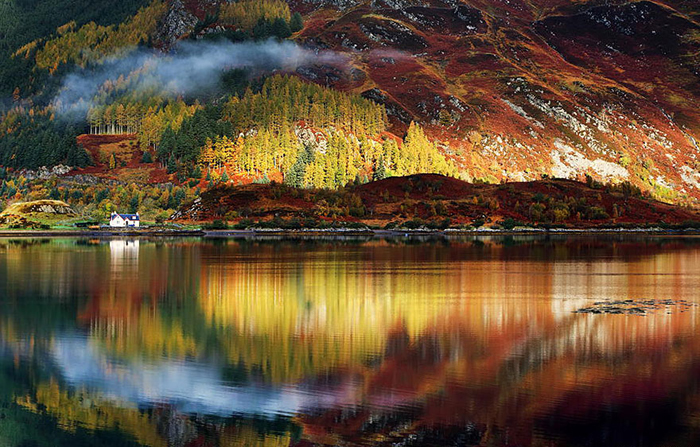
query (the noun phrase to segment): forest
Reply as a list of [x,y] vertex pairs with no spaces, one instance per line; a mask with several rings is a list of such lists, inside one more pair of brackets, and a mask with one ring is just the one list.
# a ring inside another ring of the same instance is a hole
[[191,202],[200,192],[198,188],[185,185],[161,184],[147,185],[132,183],[110,182],[87,184],[77,179],[38,179],[30,180],[21,175],[9,176],[4,168],[0,168],[0,208],[11,202],[24,202],[44,199],[61,200],[67,202],[84,219],[99,222],[106,221],[112,211],[134,213],[139,212],[146,221],[162,223],[186,202]]
[[292,186],[337,189],[358,177],[365,180],[427,172],[456,175],[456,169],[439,151],[416,124],[410,126],[404,142],[398,142],[386,134],[387,117],[384,107],[357,95],[344,93],[305,82],[294,76],[276,75],[267,78],[261,83],[252,83],[239,94],[233,94],[221,104],[198,104],[188,105],[181,100],[167,101],[158,104],[149,96],[150,105],[122,100],[89,110],[88,117],[92,133],[135,133],[142,147],[154,150],[154,157],[172,173],[180,173],[183,179],[206,175],[209,182],[228,181],[236,177],[240,181],[266,181],[277,177]]
[[91,22],[101,27],[117,26],[131,17],[141,8],[149,4],[150,0],[123,0],[116,2],[109,0],[7,0],[0,2],[0,58],[3,62],[0,66],[0,99],[20,95],[24,98],[31,96],[35,102],[49,100],[60,83],[60,73],[49,74],[48,70],[37,69],[34,60],[21,57],[12,57],[20,48],[34,41],[58,35],[57,29],[69,23],[73,23],[79,28]]
[[[0,198],[4,203],[48,197],[65,200],[96,218],[114,209],[144,212],[153,218],[178,208],[185,199],[198,195],[200,185],[282,182],[290,186],[319,189],[338,189],[348,184],[424,172],[432,172],[456,176],[458,171],[415,122],[411,124],[403,140],[388,132],[386,108],[357,94],[341,92],[304,81],[293,74],[266,75],[238,69],[223,71],[216,89],[187,96],[170,94],[157,88],[141,89],[135,87],[144,73],[137,71],[105,80],[83,115],[67,119],[50,99],[55,94],[66,74],[75,69],[92,70],[111,58],[123,56],[139,48],[154,48],[157,29],[168,7],[164,0],[124,2],[108,14],[102,1],[93,5],[103,16],[76,12],[73,3],[47,23],[36,24],[35,32],[3,34],[1,48],[10,63],[3,68],[1,89],[13,98],[0,109],[0,166],[4,167]],[[156,162],[171,176],[171,186],[138,188],[130,180],[115,178],[114,184],[80,190],[78,185],[26,179],[21,170],[61,164],[79,168],[94,166],[117,173],[118,162],[113,158],[93,160],[91,153],[78,144],[78,136],[85,133],[101,135],[126,135],[135,138],[144,163]],[[272,38],[285,39],[304,27],[301,14],[291,12],[287,2],[281,0],[244,0],[226,4],[196,24],[191,39],[227,39],[234,42]],[[19,2],[7,11],[10,16],[34,23],[30,6]],[[0,29],[9,29],[9,22],[1,22]],[[40,3],[42,8],[50,8],[49,1]]]
[[422,172],[433,172],[456,176],[456,169],[424,134],[419,125],[412,124],[400,148],[396,140],[384,134],[387,122],[385,108],[358,95],[347,94],[302,81],[293,76],[276,75],[265,80],[258,93],[248,89],[240,96],[232,96],[223,107],[211,109],[211,113],[197,113],[190,119],[186,119],[178,132],[166,131],[159,146],[158,159],[183,168],[193,169],[192,163],[202,168],[196,170],[220,177],[241,176],[263,181],[281,177],[285,183],[295,187],[338,188],[358,178],[363,181]]

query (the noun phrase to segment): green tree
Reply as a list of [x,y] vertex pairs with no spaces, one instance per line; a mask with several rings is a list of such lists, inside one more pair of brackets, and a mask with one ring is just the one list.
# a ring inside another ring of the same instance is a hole
[[299,188],[304,186],[304,181],[306,174],[307,166],[313,161],[314,157],[313,151],[308,146],[299,155],[296,162],[286,174],[283,182],[291,186]]
[[378,180],[382,180],[388,177],[384,155],[382,155],[376,164],[373,176],[373,180],[377,181]]
[[303,19],[300,13],[296,12],[292,15],[291,20],[289,25],[292,32],[295,33],[303,29]]
[[133,214],[137,212],[138,212],[139,202],[139,197],[136,193],[135,195],[133,195],[129,202],[129,212]]
[[168,159],[167,168],[167,172],[168,174],[172,174],[176,172],[178,168],[177,163],[174,156],[172,156]]
[[285,39],[291,36],[292,32],[289,25],[285,19],[281,18],[275,18],[270,27],[270,31],[271,35],[280,39]]

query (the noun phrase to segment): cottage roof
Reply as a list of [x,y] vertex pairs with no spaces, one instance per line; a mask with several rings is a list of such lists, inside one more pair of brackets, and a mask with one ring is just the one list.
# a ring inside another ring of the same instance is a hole
[[112,219],[113,218],[116,216],[118,216],[125,220],[129,220],[134,221],[140,220],[140,218],[138,214],[120,214],[116,213],[112,215]]

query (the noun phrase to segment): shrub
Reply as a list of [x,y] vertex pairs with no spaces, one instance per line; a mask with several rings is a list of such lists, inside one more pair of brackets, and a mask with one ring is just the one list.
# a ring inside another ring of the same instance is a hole
[[351,207],[349,208],[349,212],[350,216],[356,217],[360,218],[365,216],[366,214],[366,209],[363,205],[358,207]]
[[302,223],[304,228],[317,228],[319,223],[319,220],[312,217],[308,217],[304,219]]
[[302,228],[302,224],[300,220],[297,217],[290,219],[286,224],[284,228],[294,230]]
[[608,213],[603,208],[593,206],[595,207],[590,207],[587,211],[587,217],[591,220],[602,220],[609,219],[610,217]]
[[418,229],[418,228],[426,226],[424,221],[420,219],[412,219],[414,220],[405,221],[402,225],[403,228],[412,229]]
[[250,228],[254,226],[254,221],[251,219],[243,219],[237,223],[232,227],[235,229],[246,229]]
[[561,222],[569,218],[570,214],[568,208],[556,208],[552,210],[553,220],[556,222]]
[[157,214],[155,218],[155,222],[160,225],[162,225],[167,219],[169,217],[167,212],[166,211],[162,211]]
[[204,225],[204,229],[217,230],[228,229],[228,225],[225,221],[217,219],[210,223]]
[[238,218],[239,217],[239,213],[238,212],[234,210],[235,211],[228,211],[224,216],[226,220],[234,220]]
[[518,220],[509,217],[500,222],[500,224],[503,228],[507,230],[511,230],[517,226],[524,226],[524,223]]
[[542,220],[543,214],[546,208],[544,204],[540,203],[534,203],[530,205],[528,212],[529,218],[533,221],[538,221]]

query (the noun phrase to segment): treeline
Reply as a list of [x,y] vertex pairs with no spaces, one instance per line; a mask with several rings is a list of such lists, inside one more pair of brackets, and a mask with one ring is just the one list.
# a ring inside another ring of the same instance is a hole
[[201,106],[196,102],[190,105],[186,103],[181,99],[165,100],[156,96],[152,96],[140,101],[133,101],[126,97],[122,97],[108,105],[95,106],[88,111],[89,134],[136,134],[140,144],[143,148],[156,148],[167,128],[178,131],[184,119],[191,117]]
[[182,174],[187,173],[196,179],[202,176],[192,175],[195,170],[195,163],[208,139],[215,138],[220,135],[233,135],[233,129],[231,123],[221,120],[221,108],[211,105],[197,111],[190,117],[184,119],[179,129],[169,126],[165,130],[158,145],[157,157],[160,162],[168,166],[168,172],[173,173],[178,171]]
[[167,10],[167,3],[161,0],[154,0],[148,7],[142,8],[129,20],[117,26],[113,25],[103,26],[90,22],[78,28],[76,22],[72,21],[57,29],[58,36],[43,43],[39,41],[34,41],[20,48],[13,56],[28,58],[34,57],[36,65],[39,69],[47,69],[51,73],[56,72],[61,64],[72,63],[84,67],[91,63],[99,62],[109,56],[113,56],[130,50],[142,43],[147,43],[150,37],[155,31],[158,23]]
[[57,121],[47,112],[27,112],[20,110],[11,112],[0,118],[0,165],[7,167],[36,169],[41,166],[52,166],[60,164],[65,164],[71,166],[85,166],[92,163],[89,154],[76,144],[76,137],[81,133],[79,128],[74,127],[67,123]]
[[364,136],[360,137],[340,131],[330,130],[322,135],[322,143],[316,146],[305,144],[290,130],[286,129],[280,133],[264,130],[247,137],[240,136],[234,140],[224,136],[207,142],[198,160],[202,172],[210,172],[210,179],[218,180],[225,175],[227,179],[234,175],[241,175],[262,180],[268,179],[276,174],[281,174],[285,184],[296,187],[336,189],[354,181],[378,180],[392,176],[400,176],[426,172],[455,176],[457,172],[453,164],[442,155],[432,142],[426,138],[420,126],[412,124],[401,146],[392,138],[376,140]]
[[[200,162],[200,156],[205,146],[211,149],[213,144],[218,144],[217,154],[227,151],[233,141],[237,141],[242,151],[235,151],[240,156],[242,169],[252,175],[263,175],[269,171],[277,170],[283,172],[295,162],[300,146],[299,139],[294,132],[300,124],[308,128],[324,129],[346,133],[365,138],[379,135],[386,127],[386,112],[382,106],[356,95],[350,95],[304,82],[295,77],[278,75],[266,79],[256,93],[249,87],[241,96],[235,95],[222,106],[210,105],[184,119],[179,130],[171,126],[165,130],[158,145],[158,158],[162,163],[175,162],[182,169],[192,169],[195,162]],[[235,163],[230,157],[226,162],[218,162],[220,166],[226,163]],[[202,162],[209,167],[210,162]]]
[[303,28],[303,21],[299,12],[292,14],[287,3],[281,0],[242,0],[237,2],[221,4],[218,20],[221,24],[233,26],[239,32],[253,38],[263,38],[272,37],[285,38]]
[[284,127],[301,121],[318,128],[335,128],[358,135],[376,135],[385,130],[387,122],[386,112],[383,106],[357,95],[348,94],[303,81],[297,77],[277,75],[266,79],[259,92],[255,93],[248,88],[241,98],[233,96],[224,107],[224,118],[234,124],[235,128],[241,132],[253,128],[265,128],[279,133]]
[[381,179],[389,176],[428,172],[456,176],[456,168],[425,135],[421,127],[413,123],[401,145],[392,138],[380,138],[387,121],[385,110],[382,106],[356,95],[347,94],[304,82],[295,77],[278,75],[267,79],[256,94],[250,88],[242,95],[232,97],[222,108],[210,106],[183,120],[180,130],[167,129],[158,147],[158,158],[172,172],[205,175],[210,182],[227,181],[235,177],[264,181],[281,176],[285,183],[296,187],[337,188],[355,180]]

